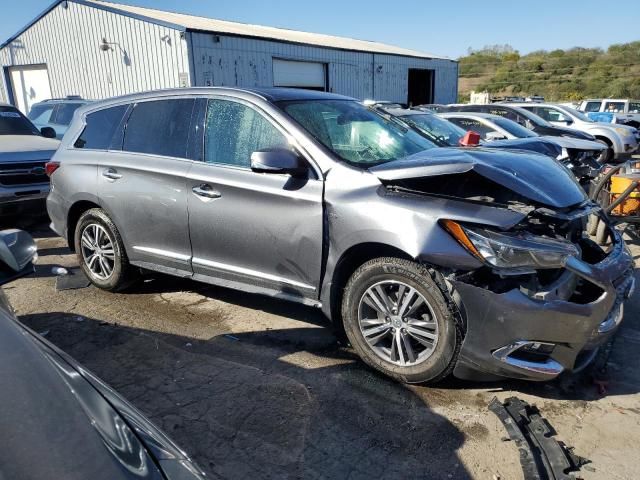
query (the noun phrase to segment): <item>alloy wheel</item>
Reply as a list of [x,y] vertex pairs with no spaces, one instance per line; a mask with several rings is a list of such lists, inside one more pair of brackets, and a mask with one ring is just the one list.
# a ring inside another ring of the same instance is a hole
[[414,288],[402,282],[389,280],[374,284],[365,291],[360,300],[358,310],[358,321],[360,330],[366,342],[379,357],[388,362],[401,366],[412,366],[427,360],[433,353],[437,344],[439,335],[438,326],[434,312],[425,297]]
[[113,242],[110,236],[104,227],[96,223],[91,223],[86,226],[83,231],[81,237],[81,242],[82,256],[86,266],[95,277],[101,280],[106,280],[112,275],[115,264],[115,251]]

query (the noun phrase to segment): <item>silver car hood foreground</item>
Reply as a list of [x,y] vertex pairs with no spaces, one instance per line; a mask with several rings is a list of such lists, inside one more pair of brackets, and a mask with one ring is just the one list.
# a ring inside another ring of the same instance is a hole
[[580,204],[586,200],[586,195],[569,171],[553,159],[544,155],[472,147],[470,148],[433,148],[402,159],[371,167],[369,171],[385,182],[445,175],[461,174],[472,171],[520,195],[537,203],[557,208],[564,208]]
[[0,163],[25,161],[40,160],[47,160],[51,158],[60,144],[58,140],[51,139],[36,135],[0,135]]

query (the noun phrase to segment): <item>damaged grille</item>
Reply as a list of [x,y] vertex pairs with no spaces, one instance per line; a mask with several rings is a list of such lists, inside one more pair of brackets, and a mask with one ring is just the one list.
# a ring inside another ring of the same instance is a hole
[[8,164],[0,164],[0,185],[5,186],[21,186],[48,183],[49,180],[45,171],[45,165],[46,161],[35,161],[31,162],[27,162]]

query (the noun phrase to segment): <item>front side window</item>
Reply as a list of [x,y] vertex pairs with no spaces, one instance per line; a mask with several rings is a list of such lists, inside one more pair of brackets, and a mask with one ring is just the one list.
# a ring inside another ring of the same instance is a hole
[[550,122],[570,122],[571,118],[567,115],[558,110],[552,108],[546,107],[524,107],[524,108],[533,110],[535,114],[539,115],[542,118]]
[[181,158],[187,158],[187,149],[192,115],[195,99],[178,99],[154,100],[136,104],[127,122],[123,146],[123,151]]
[[631,101],[630,103],[629,101],[629,106],[628,113],[640,113],[640,102],[636,101]]
[[20,112],[16,108],[8,106],[0,106],[0,135],[41,135],[37,128]]
[[599,111],[601,106],[601,102],[599,101],[594,101],[592,102],[587,102],[584,109],[587,112],[597,112]]
[[386,119],[358,102],[346,100],[309,100],[280,102],[279,106],[317,140],[342,160],[353,165],[366,168],[406,157],[427,149],[434,148],[436,144],[428,140],[418,133],[396,121]]
[[290,148],[287,138],[268,120],[261,114],[252,108],[238,102],[216,99],[211,99],[209,103],[206,116],[205,133],[204,157],[206,163],[218,164],[249,168],[251,164],[251,156],[253,152],[267,149],[280,148]]
[[87,115],[85,128],[74,144],[75,148],[106,150],[110,147],[113,136],[127,110],[128,105],[120,105],[114,107],[106,108]]

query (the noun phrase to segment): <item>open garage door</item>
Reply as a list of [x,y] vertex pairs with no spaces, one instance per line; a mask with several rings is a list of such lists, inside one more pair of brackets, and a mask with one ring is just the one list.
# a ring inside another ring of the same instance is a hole
[[275,87],[289,87],[309,89],[323,91],[327,91],[327,83],[326,64],[314,62],[296,61],[277,59],[273,59],[273,82]]
[[408,69],[408,93],[407,104],[410,106],[414,106],[433,103],[434,91],[434,70],[428,69]]
[[30,65],[28,66],[17,66],[9,67],[9,75],[11,82],[14,104],[20,110],[26,115],[33,104],[51,98],[51,92],[48,73],[46,65]]

